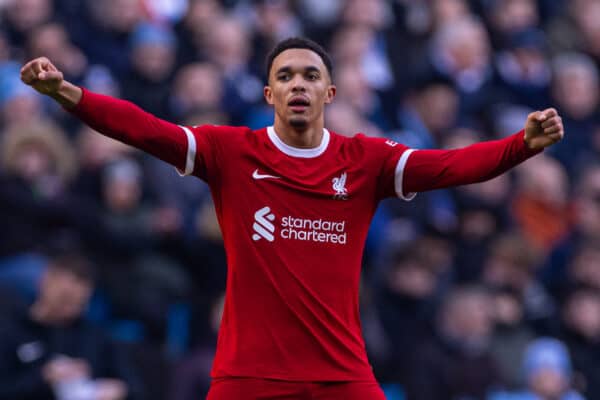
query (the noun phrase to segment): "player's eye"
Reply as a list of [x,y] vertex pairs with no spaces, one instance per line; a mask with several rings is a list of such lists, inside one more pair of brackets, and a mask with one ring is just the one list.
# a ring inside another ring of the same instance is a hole
[[277,79],[281,81],[288,81],[290,78],[290,74],[281,74],[277,76]]
[[319,79],[319,75],[316,73],[311,73],[308,75],[308,79],[312,81],[317,80]]

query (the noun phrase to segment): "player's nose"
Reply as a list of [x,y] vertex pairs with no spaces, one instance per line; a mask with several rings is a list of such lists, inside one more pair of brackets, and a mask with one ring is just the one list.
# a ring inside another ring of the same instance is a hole
[[302,77],[296,76],[293,78],[292,85],[292,90],[295,91],[305,91],[306,88],[303,80]]

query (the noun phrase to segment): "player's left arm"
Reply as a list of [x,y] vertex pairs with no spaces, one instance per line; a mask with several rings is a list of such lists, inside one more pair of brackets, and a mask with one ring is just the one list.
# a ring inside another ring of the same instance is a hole
[[63,73],[47,57],[38,57],[26,63],[21,70],[21,81],[36,91],[53,99],[67,110],[98,132],[104,135],[149,153],[175,166],[181,171],[188,173],[193,172],[193,162],[187,158],[190,154],[190,137],[194,135],[188,128],[179,126],[159,118],[143,110],[131,102],[91,92],[64,79]]
[[541,111],[537,111],[529,114],[523,130],[515,134],[499,140],[481,142],[460,149],[446,150],[416,150],[410,154],[403,169],[403,193],[412,193],[480,182],[494,178],[564,138],[564,129],[561,118],[553,107]]

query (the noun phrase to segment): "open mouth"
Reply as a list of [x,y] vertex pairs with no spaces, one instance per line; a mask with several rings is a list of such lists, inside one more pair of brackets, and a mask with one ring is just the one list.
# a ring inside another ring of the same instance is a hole
[[296,96],[291,99],[288,103],[288,105],[293,112],[295,112],[300,113],[305,111],[310,105],[310,104],[309,100],[304,97],[300,96]]

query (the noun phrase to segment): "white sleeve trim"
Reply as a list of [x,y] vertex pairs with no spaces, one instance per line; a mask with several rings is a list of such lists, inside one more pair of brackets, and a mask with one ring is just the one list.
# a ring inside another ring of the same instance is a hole
[[180,126],[187,136],[188,147],[186,159],[185,170],[181,171],[178,167],[177,171],[180,176],[186,176],[192,174],[194,170],[195,165],[196,149],[196,141],[194,136],[190,129],[184,126]]
[[395,191],[398,197],[406,201],[410,201],[415,197],[417,193],[408,193],[405,195],[403,191],[403,176],[406,164],[409,157],[411,153],[415,151],[415,149],[408,149],[403,152],[397,164],[395,171]]

